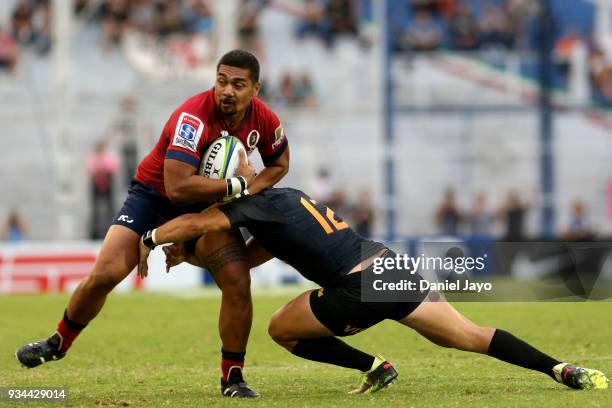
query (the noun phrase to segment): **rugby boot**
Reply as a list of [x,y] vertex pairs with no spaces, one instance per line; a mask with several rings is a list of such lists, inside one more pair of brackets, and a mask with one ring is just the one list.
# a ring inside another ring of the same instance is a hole
[[595,389],[604,389],[608,388],[609,379],[601,372],[597,370],[580,367],[565,363],[561,363],[552,368],[557,381],[571,388],[584,390]]
[[57,332],[48,338],[34,343],[30,343],[23,346],[16,351],[15,355],[18,360],[24,367],[33,368],[47,362],[62,359],[65,355],[65,353],[60,351],[63,339],[60,334]]
[[221,380],[221,392],[223,396],[231,398],[259,398],[260,394],[247,385],[243,378],[241,366],[234,366],[230,368],[227,381]]
[[376,392],[387,386],[397,378],[398,374],[393,366],[381,356],[375,356],[375,359],[371,369],[363,374],[362,381],[358,388],[350,392],[352,394],[367,394]]

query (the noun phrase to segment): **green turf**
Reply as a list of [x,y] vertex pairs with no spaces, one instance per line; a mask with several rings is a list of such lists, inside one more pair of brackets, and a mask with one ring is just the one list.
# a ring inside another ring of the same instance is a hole
[[[65,406],[207,407],[235,405],[291,407],[362,407],[508,407],[565,406],[612,407],[612,389],[586,392],[567,389],[541,374],[514,367],[487,357],[436,347],[410,330],[392,322],[387,322],[349,339],[351,344],[368,351],[382,353],[395,364],[400,374],[398,382],[373,396],[353,396],[346,393],[358,383],[357,372],[298,359],[276,345],[267,337],[267,321],[272,312],[287,301],[291,296],[255,296],[255,316],[247,358],[246,376],[252,386],[262,393],[263,398],[256,401],[227,400],[219,395],[219,342],[217,332],[218,299],[205,297],[183,298],[170,295],[135,293],[113,295],[100,315],[80,337],[65,360],[28,370],[19,366],[13,356],[15,349],[24,343],[46,337],[60,317],[67,300],[67,296],[0,296],[0,387],[66,387],[71,394]],[[612,374],[612,303],[535,303],[523,304],[463,303],[455,307],[479,324],[502,327],[554,356]],[[29,403],[18,406],[30,407],[38,405]],[[43,407],[58,406],[46,402]]]

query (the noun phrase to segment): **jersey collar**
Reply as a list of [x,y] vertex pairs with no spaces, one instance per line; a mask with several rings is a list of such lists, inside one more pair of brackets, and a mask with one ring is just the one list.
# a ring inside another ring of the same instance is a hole
[[254,103],[252,99],[239,125],[235,131],[230,131],[226,123],[223,119],[218,107],[215,102],[215,115],[218,119],[218,122],[221,123],[225,130],[231,134],[234,133],[240,133],[244,129],[245,125],[250,119],[251,116],[254,109],[253,107]]

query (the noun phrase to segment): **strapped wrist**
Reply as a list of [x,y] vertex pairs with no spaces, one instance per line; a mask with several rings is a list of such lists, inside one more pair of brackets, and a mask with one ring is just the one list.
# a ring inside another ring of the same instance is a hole
[[246,190],[248,185],[245,177],[241,176],[237,176],[232,178],[226,179],[227,186],[226,187],[226,196],[234,196],[241,193]]
[[142,241],[145,246],[152,250],[156,247],[155,236],[155,229],[151,230],[149,230],[145,232],[145,233],[142,237]]

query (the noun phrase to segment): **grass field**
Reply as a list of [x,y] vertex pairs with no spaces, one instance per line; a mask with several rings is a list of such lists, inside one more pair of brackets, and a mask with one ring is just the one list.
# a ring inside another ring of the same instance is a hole
[[[255,317],[248,351],[246,376],[252,386],[262,393],[262,399],[255,401],[229,400],[220,396],[219,388],[219,341],[217,333],[218,298],[205,296],[181,297],[165,294],[138,293],[113,295],[100,315],[83,333],[64,360],[29,370],[20,367],[12,354],[19,345],[48,336],[59,318],[68,299],[66,295],[42,296],[0,296],[0,387],[66,387],[71,395],[64,406],[201,407],[227,406],[290,407],[497,407],[556,407],[561,406],[612,407],[612,389],[586,392],[574,391],[557,384],[544,375],[511,366],[483,356],[440,348],[429,343],[410,330],[390,321],[348,339],[349,343],[368,351],[382,353],[395,364],[400,374],[398,382],[373,396],[353,396],[346,393],[358,383],[358,374],[353,371],[299,359],[274,344],[266,335],[269,315],[293,296],[255,296]],[[463,303],[455,307],[480,324],[502,327],[556,357],[612,373],[612,303]],[[61,405],[56,403],[41,403],[45,407]],[[34,402],[18,406],[38,406]]]

